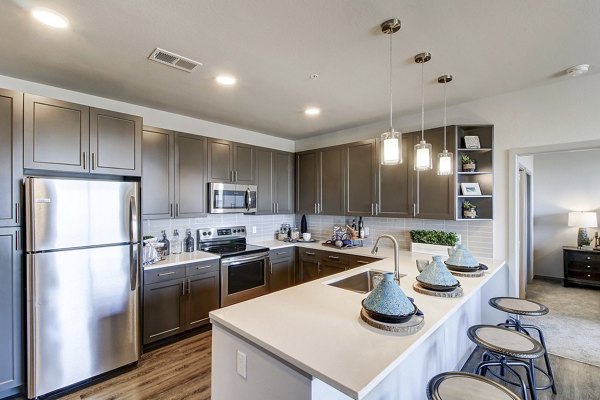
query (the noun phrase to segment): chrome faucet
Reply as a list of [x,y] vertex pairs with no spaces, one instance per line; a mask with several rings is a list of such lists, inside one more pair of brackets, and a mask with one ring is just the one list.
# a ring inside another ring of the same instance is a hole
[[379,241],[383,238],[389,239],[393,242],[394,248],[394,279],[399,283],[400,279],[399,264],[398,257],[399,259],[399,247],[397,242],[395,238],[391,235],[387,234],[383,234],[378,237],[372,250],[370,254],[376,255],[378,251],[378,247]]

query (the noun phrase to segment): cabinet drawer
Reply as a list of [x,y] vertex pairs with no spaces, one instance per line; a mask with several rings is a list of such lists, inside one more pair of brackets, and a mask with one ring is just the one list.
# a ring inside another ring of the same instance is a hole
[[219,269],[219,260],[212,260],[208,261],[198,262],[186,264],[186,276],[192,276],[204,273],[218,271]]
[[573,271],[592,272],[596,273],[600,272],[600,264],[590,262],[574,261],[570,261],[568,264],[569,271]]
[[600,254],[596,254],[588,252],[569,251],[567,256],[569,261],[575,261],[585,263],[600,263]]
[[299,248],[299,255],[301,259],[306,260],[317,260],[318,258],[321,253],[321,251],[307,248]]
[[569,269],[568,274],[568,278],[569,278],[594,281],[600,281],[600,273],[596,272],[579,270],[573,270]]
[[270,249],[269,256],[271,260],[275,260],[285,258],[289,258],[293,256],[294,247],[285,247],[287,248],[282,248],[271,250]]
[[332,265],[338,265],[347,266],[348,264],[348,260],[347,256],[339,253],[331,252],[322,252],[322,253],[319,258],[322,263],[324,263]]
[[160,282],[166,281],[174,279],[184,278],[186,273],[186,265],[179,265],[172,267],[158,268],[150,270],[144,271],[144,285]]
[[380,260],[381,259],[371,257],[351,256],[349,256],[348,264],[350,268],[354,268],[363,266]]

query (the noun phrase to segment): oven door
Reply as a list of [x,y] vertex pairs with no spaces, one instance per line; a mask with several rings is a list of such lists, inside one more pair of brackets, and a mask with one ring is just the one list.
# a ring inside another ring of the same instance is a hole
[[221,306],[223,307],[263,295],[268,293],[267,278],[267,266],[269,263],[269,258],[268,253],[263,253],[244,256],[227,258],[221,259]]
[[256,203],[257,191],[255,185],[241,185],[221,183],[209,183],[209,192],[208,207],[210,213],[251,213],[256,212]]

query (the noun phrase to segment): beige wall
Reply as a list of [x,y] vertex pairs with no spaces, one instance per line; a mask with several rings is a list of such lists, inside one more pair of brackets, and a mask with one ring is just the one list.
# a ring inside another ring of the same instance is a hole
[[[495,174],[494,187],[495,193],[494,258],[508,258],[508,149],[559,144],[600,139],[600,75],[596,74],[577,78],[563,77],[557,78],[555,83],[474,101],[449,107],[448,112],[448,124],[478,124],[482,123],[495,125]],[[353,141],[377,136],[389,126],[383,118],[380,123],[354,128],[296,142],[297,151],[333,144]],[[420,128],[420,114],[395,118],[394,125],[404,131],[412,131]],[[442,125],[442,110],[426,110],[426,128]],[[456,79],[453,85],[460,85],[460,79]]]
[[[567,225],[568,211],[593,211],[600,212],[600,185],[594,183],[589,177],[594,176],[594,171],[600,171],[600,148],[596,150],[542,154],[534,155],[535,180],[533,189],[534,193],[534,275],[557,277],[563,278],[563,266],[562,245],[575,246],[576,242],[578,229]],[[589,228],[587,233],[591,236],[599,229]]]

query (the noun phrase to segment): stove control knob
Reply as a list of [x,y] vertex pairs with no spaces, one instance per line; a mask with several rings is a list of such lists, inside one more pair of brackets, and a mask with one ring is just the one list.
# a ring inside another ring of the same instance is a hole
[[241,232],[245,232],[245,229],[243,228],[242,227]]

